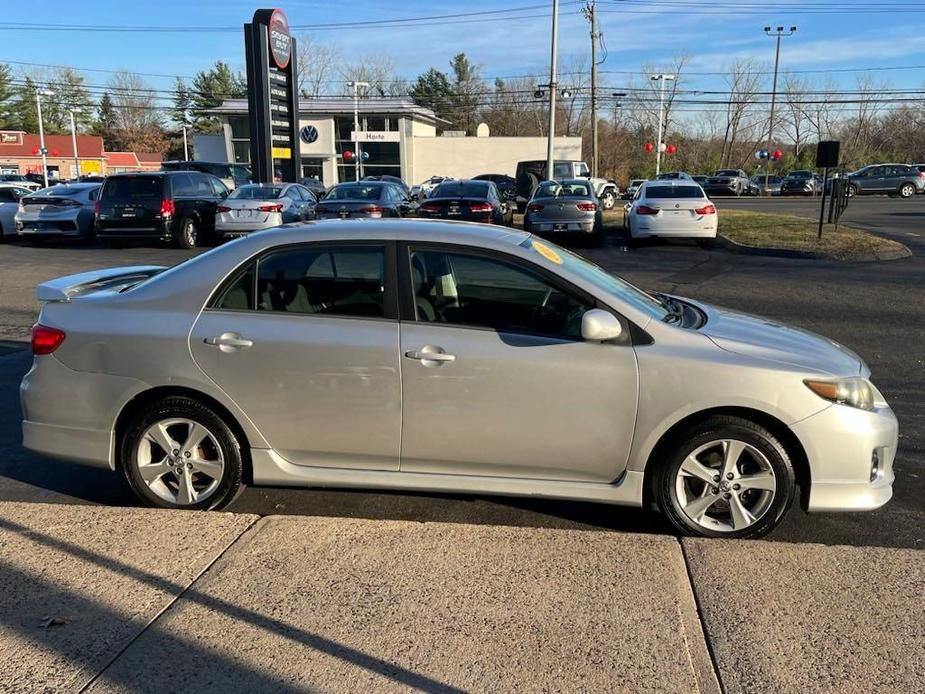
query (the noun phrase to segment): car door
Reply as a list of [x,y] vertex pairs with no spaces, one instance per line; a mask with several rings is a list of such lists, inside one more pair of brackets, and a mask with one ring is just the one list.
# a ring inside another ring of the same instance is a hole
[[23,194],[16,192],[20,190],[12,187],[0,187],[0,235],[11,236],[15,236],[17,232],[15,224],[15,215],[18,210],[19,199]]
[[868,169],[863,177],[862,191],[872,193],[884,191],[886,186],[885,179],[886,167],[882,166],[875,166]]
[[240,268],[218,291],[197,320],[190,337],[191,352],[202,369],[241,408],[281,457],[296,465],[398,471],[401,421],[401,396],[397,300],[390,269],[394,267],[392,245],[382,243],[342,242],[334,244],[321,242],[273,249]]
[[625,466],[633,434],[637,403],[637,369],[634,349],[629,345],[590,343],[580,339],[581,315],[596,304],[594,299],[519,258],[474,249],[432,244],[400,246],[402,285],[401,360],[403,409],[401,455],[401,471],[609,483],[619,477]]

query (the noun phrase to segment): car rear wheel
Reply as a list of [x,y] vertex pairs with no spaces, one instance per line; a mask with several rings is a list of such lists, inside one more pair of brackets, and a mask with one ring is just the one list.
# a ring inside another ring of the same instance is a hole
[[680,534],[704,537],[755,538],[765,535],[777,526],[792,503],[795,487],[794,471],[786,450],[777,438],[765,428],[749,420],[727,416],[715,416],[690,428],[679,437],[673,451],[654,477],[654,497],[667,519]]
[[197,246],[198,236],[198,231],[194,220],[190,218],[186,218],[182,222],[178,239],[178,244],[181,248],[188,249],[192,249]]
[[604,192],[601,196],[600,200],[602,209],[607,210],[611,210],[615,206],[616,200],[616,196],[612,190],[609,190]]
[[906,183],[900,187],[899,192],[900,197],[905,198],[909,198],[915,196],[916,189],[914,185],[910,183]]
[[242,459],[240,445],[235,435],[221,417],[198,401],[184,397],[170,397],[153,404],[140,412],[129,425],[121,445],[121,469],[132,490],[146,505],[164,508],[198,510],[219,508],[230,502],[242,488]]

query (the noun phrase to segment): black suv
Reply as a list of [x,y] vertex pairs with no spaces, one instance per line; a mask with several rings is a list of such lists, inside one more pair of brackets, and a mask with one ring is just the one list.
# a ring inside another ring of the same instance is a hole
[[251,183],[252,175],[251,169],[246,164],[236,164],[225,162],[185,161],[164,161],[161,166],[161,171],[176,171],[180,170],[197,171],[213,175],[219,178],[230,190],[243,185]]
[[96,204],[96,235],[102,240],[110,239],[118,243],[136,239],[175,241],[180,248],[195,248],[204,235],[214,236],[216,208],[229,194],[228,189],[218,177],[193,171],[166,171],[162,172],[115,174],[107,178]]

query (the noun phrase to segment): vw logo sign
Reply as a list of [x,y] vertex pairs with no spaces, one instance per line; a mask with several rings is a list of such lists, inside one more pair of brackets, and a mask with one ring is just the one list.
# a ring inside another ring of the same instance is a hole
[[301,128],[299,132],[301,141],[307,144],[313,144],[318,138],[318,131],[316,127],[312,125],[308,125]]

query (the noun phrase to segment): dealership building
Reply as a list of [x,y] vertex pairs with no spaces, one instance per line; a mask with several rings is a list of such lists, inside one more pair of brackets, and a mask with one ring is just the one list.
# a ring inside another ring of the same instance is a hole
[[[358,135],[360,153],[368,156],[361,164],[361,175],[394,175],[411,184],[423,181],[432,176],[463,178],[485,173],[514,174],[518,160],[546,159],[546,137],[495,137],[489,135],[487,126],[479,126],[479,137],[447,133],[437,136],[437,128],[449,125],[431,110],[406,99],[384,97],[358,100],[357,109],[360,127]],[[343,161],[343,152],[354,150],[354,100],[350,98],[313,98],[300,101],[300,149],[303,176],[317,176],[326,186],[355,179],[355,163]],[[246,99],[227,100],[211,112],[222,121],[224,135],[219,145],[227,162],[250,163],[248,103]],[[581,137],[556,137],[554,145],[556,159],[582,159]]]

